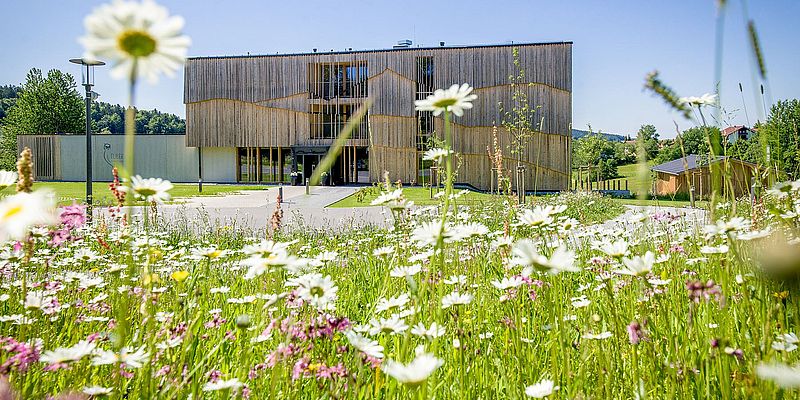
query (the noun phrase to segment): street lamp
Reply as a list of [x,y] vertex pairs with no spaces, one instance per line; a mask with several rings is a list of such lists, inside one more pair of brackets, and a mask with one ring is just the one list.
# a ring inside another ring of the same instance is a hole
[[86,125],[86,191],[87,217],[90,221],[92,217],[92,151],[91,128],[91,101],[99,95],[91,91],[94,81],[93,67],[105,65],[102,61],[83,58],[77,58],[68,60],[72,63],[84,66],[82,73],[82,84],[85,88]]

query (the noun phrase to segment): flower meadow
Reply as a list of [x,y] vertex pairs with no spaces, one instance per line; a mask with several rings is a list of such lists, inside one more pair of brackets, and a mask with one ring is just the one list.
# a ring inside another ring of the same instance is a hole
[[[204,235],[179,232],[152,215],[149,222],[121,215],[87,224],[82,205],[62,208],[54,226],[31,228],[20,241],[12,239],[3,244],[0,295],[0,369],[4,386],[22,398],[41,398],[76,393],[86,397],[135,398],[616,398],[776,397],[800,382],[800,371],[788,366],[797,360],[797,303],[794,282],[798,260],[797,215],[800,181],[770,191],[775,211],[758,222],[736,216],[705,225],[692,222],[675,213],[624,214],[608,224],[584,225],[566,216],[567,205],[506,206],[502,204],[460,207],[455,193],[450,217],[441,230],[441,206],[395,210],[391,226],[335,233],[320,231],[276,231],[267,239],[263,233],[217,230]],[[15,220],[4,207],[3,228]],[[384,201],[395,201],[387,190]]]
[[[748,208],[734,202],[714,204],[700,219],[686,217],[681,210],[625,211],[609,222],[598,218],[612,203],[594,193],[565,193],[518,204],[516,194],[497,195],[491,203],[465,205],[453,187],[455,172],[449,121],[470,111],[475,95],[468,84],[458,84],[415,103],[417,108],[444,117],[442,145],[424,156],[446,171],[443,193],[437,206],[415,206],[387,181],[373,204],[391,210],[386,225],[344,231],[296,229],[281,226],[282,212],[278,206],[264,231],[164,219],[158,211],[173,186],[166,180],[135,176],[131,146],[109,189],[119,204],[90,217],[80,204],[57,208],[52,193],[34,190],[30,149],[22,151],[17,172],[0,171],[0,355],[0,399],[56,398],[177,399],[221,398],[353,399],[390,398],[446,399],[499,398],[793,398],[800,383],[797,283],[800,278],[800,181],[776,184]],[[178,67],[190,40],[180,34],[184,21],[152,2],[117,1],[87,17],[87,54],[107,56],[118,74],[133,86],[139,76],[152,80]],[[135,199],[152,206],[133,207]],[[686,102],[708,102],[707,96]]]

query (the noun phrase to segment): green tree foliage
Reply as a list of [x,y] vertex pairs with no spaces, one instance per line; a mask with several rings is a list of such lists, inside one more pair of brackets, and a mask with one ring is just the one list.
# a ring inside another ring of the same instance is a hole
[[[165,113],[155,110],[137,110],[135,121],[136,121],[136,132],[143,134],[174,133],[185,133],[185,120],[173,114]],[[124,134],[124,107],[118,104],[111,104],[103,102],[94,102],[92,110],[92,118],[93,130],[97,132],[103,132],[115,134]]]
[[641,147],[644,150],[648,160],[654,159],[659,154],[659,135],[656,130],[655,126],[649,124],[647,125],[642,125],[637,133],[636,144],[637,149]]
[[619,142],[615,143],[615,157],[618,165],[625,165],[637,162],[637,148],[635,143]]
[[74,132],[82,130],[82,122],[84,115],[84,103],[76,88],[75,79],[70,75],[57,70],[50,70],[45,77],[39,69],[34,68],[30,70],[13,106],[7,110],[7,114],[3,120],[4,131],[16,134],[40,134],[66,132]]
[[670,145],[661,150],[656,158],[656,163],[662,163],[681,158],[684,154],[681,149],[681,140],[686,155],[696,154],[697,155],[709,155],[709,136],[712,144],[716,147],[722,148],[721,131],[716,127],[701,127],[689,128],[680,134],[680,141],[678,138],[674,139]]
[[[35,68],[30,70],[26,78],[26,82],[20,87],[3,87],[2,94],[11,100],[7,109],[4,108],[4,115],[0,124],[2,135],[0,139],[0,149],[2,153],[0,160],[0,168],[7,170],[13,170],[17,154],[16,136],[21,134],[73,132],[81,128],[84,115],[83,101],[77,91],[74,78],[70,75],[57,70],[50,70],[45,77],[40,70]],[[17,98],[10,98],[13,94]],[[8,101],[4,100],[4,106]]]
[[0,86],[0,123],[4,118],[8,109],[16,103],[16,100],[21,89],[19,86],[11,85]]
[[758,135],[760,144],[765,154],[767,146],[769,146],[771,169],[777,167],[779,179],[800,179],[800,101],[796,99],[779,101],[771,107],[769,116],[766,122],[758,127]]
[[586,167],[591,167],[591,179],[595,180],[599,179],[602,180],[616,178],[618,162],[617,155],[618,148],[617,144],[609,140],[600,133],[592,133],[584,137],[575,141],[573,145],[573,168]]
[[765,153],[760,134],[756,133],[751,133],[748,139],[740,139],[731,144],[729,144],[725,150],[725,154],[731,157],[756,164],[765,165]]

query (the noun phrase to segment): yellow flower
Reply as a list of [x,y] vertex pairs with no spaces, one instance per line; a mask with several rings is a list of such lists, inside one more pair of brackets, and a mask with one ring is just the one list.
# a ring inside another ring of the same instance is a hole
[[171,274],[171,278],[174,280],[178,282],[182,282],[184,280],[189,276],[189,272],[182,270],[180,271],[176,271]]
[[789,297],[789,292],[787,291],[781,291],[783,292],[779,292],[773,293],[773,297],[774,297],[779,300],[783,300]]

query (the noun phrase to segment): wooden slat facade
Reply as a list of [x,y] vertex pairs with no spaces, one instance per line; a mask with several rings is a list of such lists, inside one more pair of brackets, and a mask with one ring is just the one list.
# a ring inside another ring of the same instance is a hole
[[[370,180],[375,181],[382,179],[384,169],[392,178],[414,183],[418,178],[417,117],[414,109],[419,57],[430,57],[434,63],[433,84],[435,88],[446,88],[455,83],[470,83],[479,97],[463,117],[454,117],[454,147],[463,160],[457,180],[482,189],[489,189],[491,168],[486,151],[492,140],[492,127],[501,125],[501,112],[498,103],[512,105],[512,88],[507,79],[516,73],[512,49],[517,48],[528,85],[520,86],[527,92],[530,105],[537,108],[535,124],[539,130],[522,161],[527,167],[527,185],[532,189],[535,181],[539,190],[562,190],[568,188],[570,176],[572,63],[571,42],[552,43],[462,47],[414,48],[368,51],[282,55],[189,58],[185,67],[185,99],[187,120],[187,145],[193,147],[261,147],[324,146],[332,143],[332,139],[312,139],[310,126],[312,109],[327,105],[352,104],[355,108],[364,100],[357,98],[316,98],[311,94],[317,66],[321,64],[365,65],[367,69],[367,94],[374,102],[368,114],[369,138],[350,139],[348,146],[369,147]],[[500,128],[498,137],[508,158],[509,134]],[[442,119],[436,118],[436,132],[442,132]],[[510,158],[506,161],[509,168],[517,163]]]

